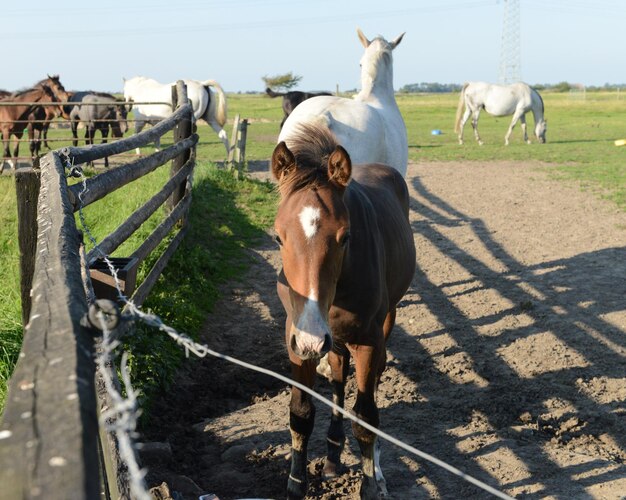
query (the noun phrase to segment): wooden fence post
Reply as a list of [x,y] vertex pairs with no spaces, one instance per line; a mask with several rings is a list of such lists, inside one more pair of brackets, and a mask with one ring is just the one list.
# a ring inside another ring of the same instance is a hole
[[234,119],[229,152],[227,161],[228,169],[232,171],[233,163],[237,146],[238,134],[240,120],[240,116],[241,115],[237,114]]
[[228,169],[232,171],[234,167],[237,169],[238,177],[243,176],[243,166],[245,162],[245,150],[247,135],[248,119],[240,119],[240,115],[236,115],[233,126],[233,130],[231,138],[231,145],[228,157]]
[[22,322],[23,326],[27,325],[30,316],[31,304],[31,290],[35,263],[37,231],[37,210],[40,185],[40,178],[39,171],[32,171],[25,172],[15,171],[15,183],[17,202],[18,226],[18,241],[20,253],[20,279],[22,314]]
[[[184,105],[188,101],[186,84],[181,80],[178,80],[175,86],[172,86],[172,103],[174,112],[180,106]],[[192,119],[191,117],[188,119],[184,119],[176,125],[173,131],[174,137],[174,142],[177,143],[191,136],[193,132]],[[172,160],[170,177],[175,176],[178,171],[182,168],[191,157],[191,149],[187,149]],[[187,188],[187,183],[182,183],[174,192],[169,201],[169,206],[172,210],[184,196]]]

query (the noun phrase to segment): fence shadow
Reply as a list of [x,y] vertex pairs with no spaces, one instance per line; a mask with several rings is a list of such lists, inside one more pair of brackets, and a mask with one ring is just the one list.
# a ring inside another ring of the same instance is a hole
[[[624,310],[626,248],[610,248],[527,266],[515,259],[493,236],[482,220],[469,217],[432,193],[415,177],[411,183],[419,199],[412,199],[411,210],[420,217],[413,229],[467,278],[443,283],[433,283],[428,269],[419,264],[404,306],[417,304],[416,320],[425,326],[424,331],[411,333],[397,327],[389,345],[397,368],[417,386],[421,403],[407,408],[408,416],[397,415],[395,406],[382,412],[381,420],[402,418],[407,425],[404,440],[490,484],[489,464],[497,450],[513,466],[526,470],[525,478],[498,485],[501,489],[521,488],[529,497],[591,498],[585,488],[626,477],[623,461],[626,457],[626,424],[618,418],[626,412],[626,402],[620,392],[593,397],[592,386],[623,380],[626,366],[626,338],[623,327],[609,318]],[[477,492],[438,467],[423,464],[429,488],[421,490],[426,499],[433,488],[444,499]],[[447,236],[442,228],[468,225],[473,238],[480,240],[501,271],[493,269]],[[498,295],[507,306],[484,314],[477,314],[465,300],[483,301]],[[560,452],[590,456],[565,463],[553,454]],[[422,201],[437,209],[428,208]]]

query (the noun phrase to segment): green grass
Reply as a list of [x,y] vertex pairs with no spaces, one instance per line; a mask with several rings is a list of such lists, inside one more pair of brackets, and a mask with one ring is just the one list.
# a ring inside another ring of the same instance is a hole
[[[548,131],[548,144],[522,144],[520,126],[514,130],[510,147],[502,145],[509,120],[482,113],[479,127],[485,146],[476,145],[469,124],[465,131],[465,145],[459,146],[453,130],[458,94],[428,95],[398,94],[398,102],[408,128],[410,161],[497,161],[506,160],[527,162],[535,168],[544,168],[563,182],[572,182],[625,208],[626,204],[626,147],[614,147],[613,140],[626,138],[626,100],[618,99],[614,92],[588,93],[584,101],[570,99],[568,94],[544,93]],[[207,125],[199,125],[200,143],[197,149],[198,166],[194,178],[194,196],[190,218],[190,232],[145,306],[154,310],[167,322],[194,336],[218,297],[220,283],[240,276],[248,264],[244,249],[252,244],[272,222],[277,197],[270,185],[247,180],[239,181],[211,163],[225,160],[225,150],[217,135]],[[17,246],[15,197],[12,179],[3,177],[0,184],[0,409],[3,405],[6,384],[18,355],[22,333],[20,315],[18,250]],[[268,160],[276,143],[282,112],[280,99],[271,99],[263,95],[228,95],[230,121],[226,129],[230,139],[233,118],[237,114],[249,120],[246,160]],[[166,385],[180,360],[180,352],[164,337],[140,330],[126,345],[135,354],[132,359],[133,377],[148,396],[156,389]],[[165,167],[88,208],[86,217],[98,240],[111,231],[162,184],[168,175],[169,168]],[[160,214],[146,223],[132,239],[115,253],[120,256],[128,255],[160,220]],[[50,137],[69,137],[69,130],[52,129]],[[139,270],[138,279],[144,276],[152,262],[148,262]],[[171,133],[162,140],[164,147],[172,142]],[[431,136],[432,129],[442,129],[443,135]],[[529,115],[529,131],[535,126]],[[54,143],[55,147],[63,147],[68,143]]]

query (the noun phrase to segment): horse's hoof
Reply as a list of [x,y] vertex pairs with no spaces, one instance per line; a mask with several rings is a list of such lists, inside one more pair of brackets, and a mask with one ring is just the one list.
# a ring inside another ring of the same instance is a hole
[[480,140],[479,139],[478,143],[480,146],[484,145],[484,142]]
[[289,475],[288,483],[287,488],[287,499],[302,499],[306,495],[307,489],[307,484],[306,477],[301,480],[295,478],[291,475]]
[[387,496],[386,489],[384,495],[379,489],[376,485],[368,485],[364,480],[361,485],[360,491],[359,495],[361,500],[379,500]]
[[326,459],[322,474],[323,478],[326,480],[331,479],[337,477],[339,473],[340,465],[333,462],[328,459]]

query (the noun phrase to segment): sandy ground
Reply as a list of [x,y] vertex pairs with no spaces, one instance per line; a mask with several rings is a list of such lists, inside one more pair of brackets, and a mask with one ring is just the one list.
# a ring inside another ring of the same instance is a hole
[[[626,490],[626,214],[573,185],[552,181],[539,163],[413,163],[406,174],[412,197],[411,216],[417,250],[417,270],[411,287],[399,308],[397,324],[388,345],[388,365],[379,390],[381,428],[399,439],[518,499],[624,499]],[[161,485],[160,498],[196,498],[203,493],[215,493],[221,500],[252,497],[285,498],[289,462],[288,389],[281,383],[210,358],[188,364],[175,385],[157,404],[154,420],[144,432],[144,440],[164,443],[165,453],[143,453],[150,486]],[[207,319],[203,340],[218,350],[285,374],[289,372],[283,340],[284,314],[275,294],[275,277],[280,258],[269,236],[264,244],[251,251],[255,263],[245,281],[229,284],[218,311]],[[443,499],[492,498],[489,494],[433,464],[384,442],[382,462],[391,499]],[[336,480],[324,481],[320,477],[329,410],[317,402],[316,426],[309,451],[309,498],[356,498],[360,477],[357,446],[347,423],[346,471]],[[317,386],[322,394],[331,394],[322,378]]]

